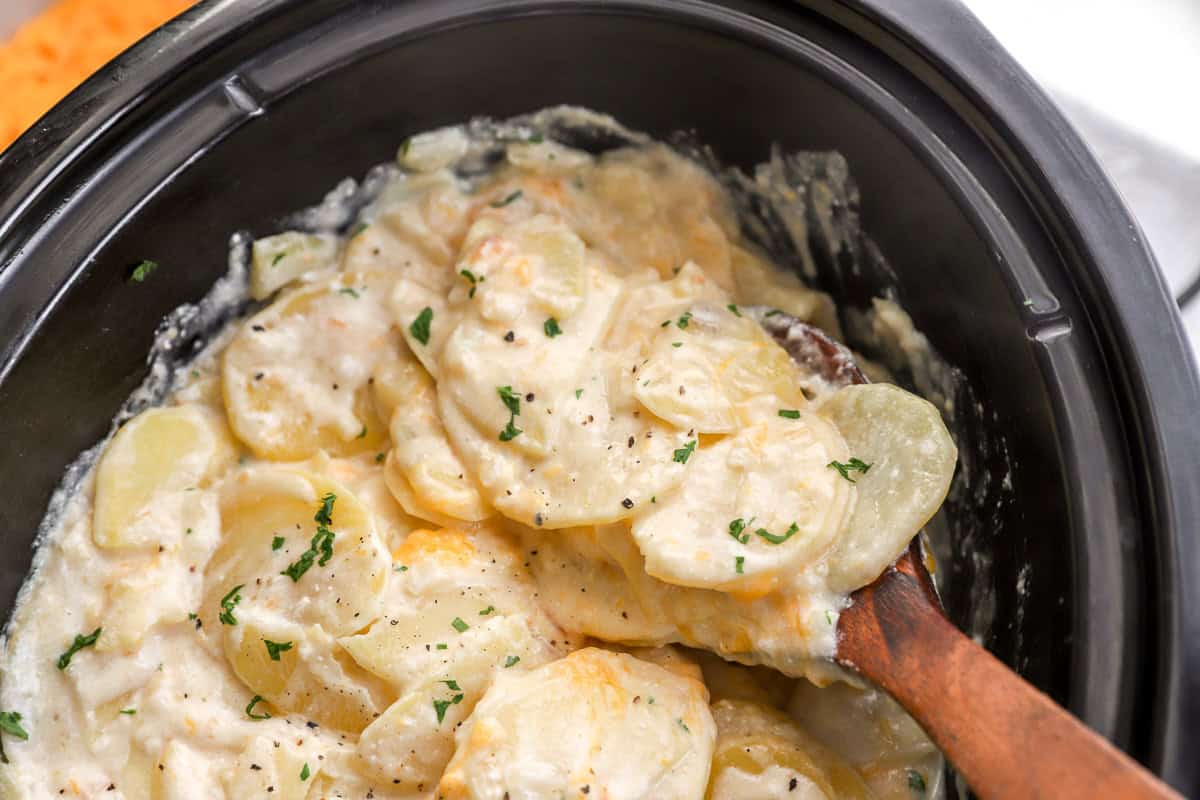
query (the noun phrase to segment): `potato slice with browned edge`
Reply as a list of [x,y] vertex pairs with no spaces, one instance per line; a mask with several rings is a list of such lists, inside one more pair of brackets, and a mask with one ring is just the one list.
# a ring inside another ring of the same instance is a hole
[[855,506],[828,559],[828,582],[833,591],[850,592],[871,582],[899,557],[911,540],[941,506],[953,476],[958,452],[937,408],[925,400],[890,384],[848,385],[827,397],[816,408],[816,413],[833,423],[846,441],[849,455],[868,468],[848,469],[845,481],[853,480],[856,496]]
[[106,447],[96,471],[93,537],[98,546],[110,548],[128,548],[158,546],[178,541],[200,510],[191,495],[231,465],[236,458],[236,447],[224,422],[219,415],[199,406],[184,405],[145,411],[125,424]]
[[378,362],[395,353],[400,345],[392,324],[389,302],[392,280],[380,275],[344,273],[326,282],[295,290],[242,324],[223,356],[222,370],[225,405],[234,433],[260,457],[275,460],[302,460],[323,449],[336,456],[377,450],[386,439],[386,424],[377,418],[367,384]]
[[564,796],[693,798],[703,796],[716,732],[703,683],[628,655],[589,647],[524,674],[500,676],[457,733],[457,749],[438,786],[437,795],[451,800],[494,798],[506,793],[513,797],[551,797]]

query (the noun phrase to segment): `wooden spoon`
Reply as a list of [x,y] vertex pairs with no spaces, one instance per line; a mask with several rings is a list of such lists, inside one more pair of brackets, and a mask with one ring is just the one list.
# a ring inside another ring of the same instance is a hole
[[[923,561],[918,537],[892,567],[871,584],[851,594],[851,605],[839,616],[836,660],[886,690],[924,729],[979,797],[989,800],[1172,798],[1182,800],[1180,795],[1052,701],[959,630],[946,617]],[[821,331],[785,314],[772,311],[770,317],[757,313],[760,322],[797,361],[834,386],[868,382],[848,350]]]

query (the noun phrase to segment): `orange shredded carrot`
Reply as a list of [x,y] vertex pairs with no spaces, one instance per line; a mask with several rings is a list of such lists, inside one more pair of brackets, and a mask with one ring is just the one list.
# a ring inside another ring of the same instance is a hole
[[86,78],[141,37],[190,6],[194,0],[58,0],[54,5],[21,27],[8,42],[0,45],[0,152],[55,104]]

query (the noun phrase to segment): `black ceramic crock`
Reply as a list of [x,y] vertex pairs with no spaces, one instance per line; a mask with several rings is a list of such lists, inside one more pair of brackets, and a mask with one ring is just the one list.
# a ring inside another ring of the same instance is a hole
[[[104,435],[113,415],[146,374],[145,357],[158,322],[176,305],[198,299],[225,269],[227,238],[236,230],[271,233],[289,211],[315,202],[337,181],[390,158],[408,133],[482,114],[503,117],[562,102],[593,107],[658,136],[690,128],[727,163],[748,166],[765,158],[773,141],[788,149],[837,149],[845,155],[861,190],[862,225],[892,263],[906,307],[940,352],[965,374],[983,405],[973,419],[981,436],[1003,437],[1012,467],[1008,489],[995,452],[975,454],[991,472],[968,525],[958,526],[947,571],[947,610],[966,628],[981,618],[980,597],[994,604],[994,621],[978,634],[1002,659],[1187,794],[1200,789],[1200,388],[1171,298],[1138,229],[1094,160],[1058,112],[971,15],[951,0],[806,0],[796,3],[599,0],[206,0],[102,69],[0,157],[0,573],[0,608],[6,618],[30,566],[35,530],[65,466]],[[128,268],[146,257],[163,265],[146,283],[129,283]]]

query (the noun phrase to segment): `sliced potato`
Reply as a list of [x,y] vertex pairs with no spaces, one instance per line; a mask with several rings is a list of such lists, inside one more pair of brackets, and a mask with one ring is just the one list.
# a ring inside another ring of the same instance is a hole
[[202,407],[186,405],[145,411],[125,424],[107,446],[96,471],[93,537],[97,545],[108,548],[129,548],[165,545],[179,541],[195,511],[191,490],[205,486],[236,460],[236,448],[223,419]]
[[730,433],[764,412],[775,414],[780,408],[795,410],[806,403],[800,387],[801,374],[788,355],[753,319],[741,316],[736,307],[696,304],[657,330],[648,360],[639,371],[635,392],[639,401],[658,416],[679,427],[702,433]]
[[831,589],[848,593],[871,582],[902,554],[910,541],[941,506],[955,470],[957,451],[937,409],[930,402],[889,384],[850,385],[826,397],[817,408],[817,413],[834,424],[846,441],[848,455],[870,466],[867,472],[849,472],[855,483],[856,504],[828,560],[828,578]]
[[[363,670],[339,648],[334,638],[318,626],[297,624],[259,603],[240,603],[237,612],[238,625],[223,626],[225,654],[235,674],[252,691],[280,710],[301,715],[332,729],[356,733],[362,730],[381,714],[394,697],[394,693]],[[268,642],[276,647],[274,658]]]
[[713,704],[712,712],[718,728],[718,735],[707,796],[708,800],[737,800],[748,797],[785,800],[798,797],[814,800],[866,799],[874,797],[857,772],[835,754],[804,733],[797,723],[778,710],[765,705],[743,700],[721,700]]
[[379,196],[363,213],[364,222],[358,224],[348,242],[342,265],[344,270],[352,272],[383,271],[395,277],[404,278],[443,295],[458,278],[452,266],[469,222],[473,199],[465,193],[452,173],[446,170],[439,170],[432,173],[419,175],[398,174],[386,183]]
[[386,680],[399,691],[409,691],[433,679],[450,675],[468,685],[486,687],[487,676],[514,657],[532,666],[567,652],[573,641],[548,619],[535,601],[536,589],[522,565],[520,552],[505,538],[482,527],[470,533],[457,530],[414,531],[394,553],[396,563],[383,616],[363,632],[341,639],[341,644],[363,668]]
[[493,513],[483,500],[474,479],[451,446],[437,410],[437,394],[435,384],[418,361],[407,353],[403,353],[388,378],[400,398],[393,411],[389,428],[393,447],[389,459],[388,469],[399,469],[414,493],[422,508],[459,520],[480,521]]
[[206,800],[223,794],[219,773],[212,760],[205,754],[178,740],[169,740],[157,762],[158,769],[148,760],[140,761],[139,765],[144,772],[144,776],[153,781],[153,787],[148,795],[139,795],[131,783],[122,781],[122,790],[127,797],[147,796],[152,800]]
[[461,307],[450,305],[442,293],[424,287],[410,279],[400,278],[393,289],[392,306],[393,315],[410,350],[435,380],[439,377],[441,354],[450,335],[459,324],[463,311]]
[[278,741],[266,736],[255,736],[238,757],[226,777],[226,791],[231,798],[271,797],[281,800],[303,800],[308,796],[314,777],[319,774],[322,764],[322,749],[314,737],[307,737],[302,745],[289,738]]
[[500,675],[457,734],[457,748],[437,789],[444,798],[493,798],[506,791],[514,797],[594,794],[600,797],[701,797],[709,770],[715,730],[702,683],[625,654],[589,648],[520,675]]
[[807,411],[797,411],[797,418],[768,417],[710,446],[699,446],[689,460],[689,468],[680,490],[660,500],[633,522],[633,536],[645,559],[645,572],[666,582],[686,586],[766,593],[820,558],[840,534],[852,501],[853,487],[827,466],[831,460],[847,460],[846,447],[834,426]]
[[[679,634],[666,606],[652,596],[647,603],[636,590],[636,584],[629,579],[620,561],[610,555],[605,541],[619,537],[630,538],[627,530],[614,530],[625,523],[616,526],[584,527],[538,533],[530,532],[523,537],[525,549],[538,555],[530,558],[531,568],[549,613],[562,628],[608,641],[632,645],[656,645],[678,640]],[[630,541],[629,546],[637,573],[643,574],[640,555]]]
[[323,449],[335,455],[377,451],[386,439],[386,424],[377,418],[367,383],[379,361],[396,353],[400,344],[392,328],[388,302],[392,281],[382,276],[345,273],[327,282],[294,291],[244,323],[223,354],[223,385],[226,408],[234,433],[260,457],[277,460],[301,460]]
[[[290,618],[300,624],[315,624],[333,635],[346,635],[364,627],[380,615],[392,561],[378,535],[371,515],[348,489],[322,475],[286,467],[256,467],[237,474],[224,487],[221,498],[222,541],[206,572],[206,594],[222,597],[235,585],[244,584],[243,603],[254,603],[261,597],[263,606],[285,610]],[[333,495],[329,529],[334,533],[330,551],[316,543],[316,556],[306,559],[305,554],[312,551],[321,525],[314,519],[328,496]],[[283,572],[305,561],[308,565],[293,569],[296,580]],[[276,538],[284,539],[275,549]]]
[[794,273],[773,266],[744,248],[734,247],[732,251],[732,265],[739,302],[748,305],[760,305],[782,311],[800,320],[817,326],[840,341],[843,337],[833,300],[828,294],[806,287]]
[[564,146],[556,142],[544,139],[539,136],[537,141],[515,142],[508,145],[506,149],[506,157],[509,163],[518,168],[542,175],[576,172],[587,169],[595,162],[592,155],[584,151]]
[[509,225],[491,217],[476,222],[467,233],[457,267],[460,273],[466,269],[473,277],[458,286],[455,291],[461,297],[474,301],[482,317],[497,324],[512,323],[525,314],[540,315],[538,321],[553,317],[564,323],[583,305],[591,281],[585,258],[587,251],[582,240],[560,220],[546,215],[538,215]]
[[395,552],[397,563],[384,615],[367,632],[341,639],[342,646],[365,668],[384,679],[401,694],[400,699],[364,731],[358,748],[366,775],[412,790],[421,785],[433,787],[452,754],[454,732],[498,675],[531,669],[566,654],[575,641],[554,626],[537,605],[536,588],[521,564],[521,554],[509,540],[483,528],[470,533],[453,530],[413,532]]
[[[281,710],[304,714],[338,730],[359,731],[393,699],[388,691],[341,652],[334,639],[362,629],[379,616],[390,570],[390,557],[379,538],[370,515],[349,490],[323,476],[293,468],[261,467],[239,474],[226,485],[222,495],[221,511],[224,538],[207,571],[205,600],[200,614],[204,630],[222,637],[225,652],[236,675],[252,690]],[[266,642],[291,645],[272,654]],[[328,508],[329,525],[314,519]],[[322,528],[333,533],[332,542],[320,532]]]
[[654,147],[607,152],[586,175],[588,191],[572,221],[582,235],[628,271],[650,265],[664,279],[689,260],[698,263],[710,278],[726,289],[734,288],[730,267],[729,238],[736,235],[736,226],[719,185],[704,168],[683,159],[667,147]]
[[396,159],[402,168],[419,172],[429,172],[452,166],[467,152],[469,141],[462,126],[455,125],[417,134],[406,139],[401,146]]
[[[550,279],[555,287],[539,294],[536,288],[537,269],[530,267],[533,283],[528,291],[517,291],[520,277],[487,278],[474,303],[505,295],[503,311],[487,316],[486,306],[470,307],[443,350],[438,381],[439,409],[451,442],[482,487],[485,499],[503,514],[531,526],[553,528],[610,521],[631,515],[636,507],[677,483],[685,466],[671,457],[674,450],[684,446],[685,434],[640,411],[632,393],[630,366],[595,347],[607,328],[621,282],[598,268],[588,267],[583,302],[569,317],[546,317],[564,291],[557,277]],[[504,269],[519,273],[526,268],[514,239],[495,243]],[[530,265],[547,263],[552,259],[544,254],[529,257]]]
[[337,236],[330,234],[318,234],[290,231],[255,240],[252,246],[252,257],[250,294],[254,300],[264,300],[280,288],[304,276],[331,269],[337,265],[339,241]]

